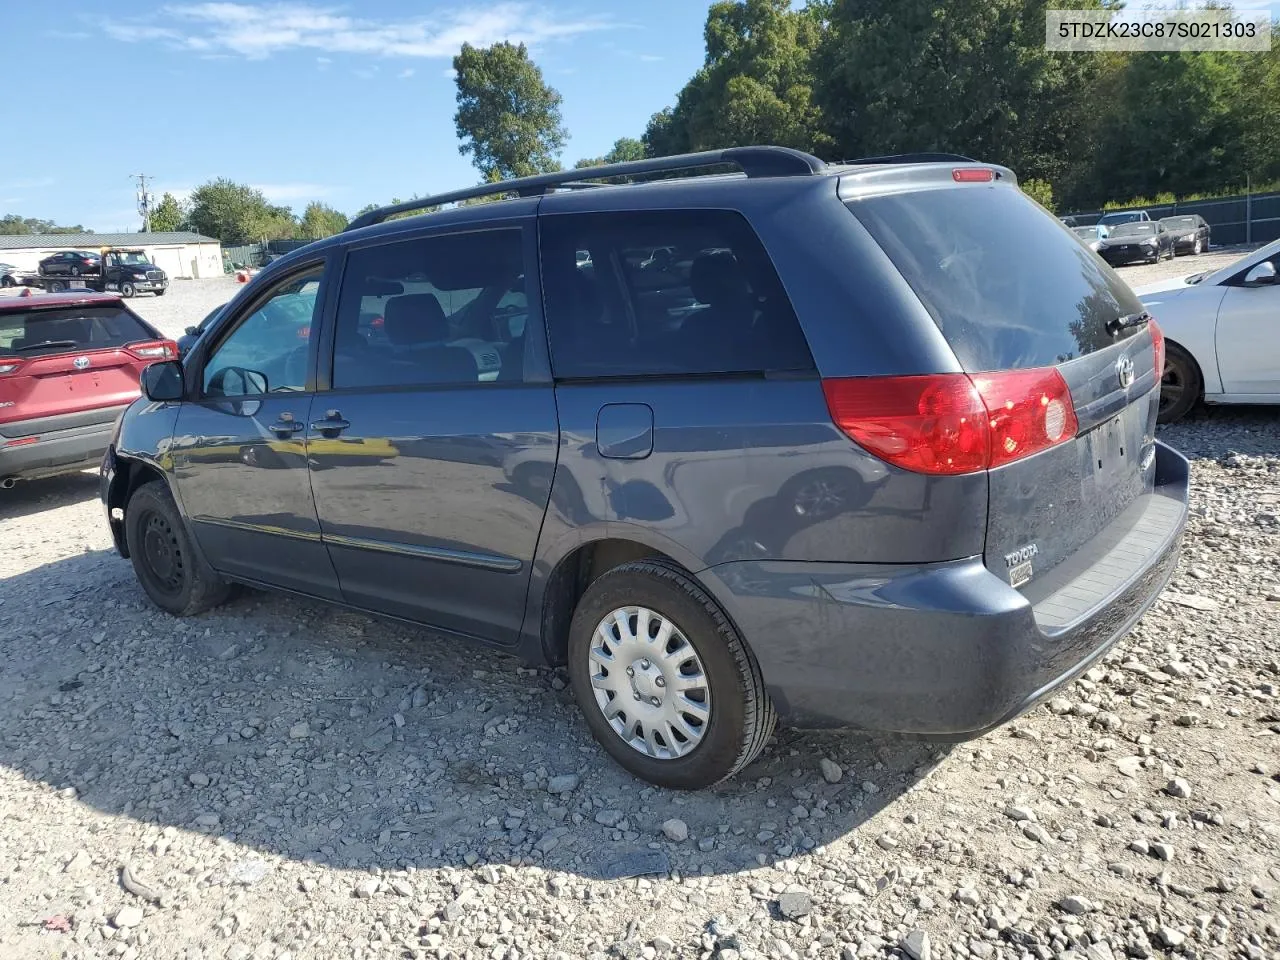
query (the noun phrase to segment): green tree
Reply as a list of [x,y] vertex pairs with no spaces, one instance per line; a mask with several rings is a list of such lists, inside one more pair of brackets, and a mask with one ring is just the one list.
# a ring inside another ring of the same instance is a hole
[[1054,213],[1055,207],[1052,185],[1046,181],[1032,178],[1020,182],[1020,186],[1025,193],[1049,211]]
[[239,184],[225,178],[218,178],[200,186],[192,194],[187,222],[191,229],[229,244],[241,244],[254,241],[292,238],[297,230],[297,222],[289,208],[270,204],[259,190],[244,184]]
[[650,156],[698,150],[767,143],[826,153],[832,141],[824,134],[821,114],[814,100],[813,57],[823,36],[826,3],[811,3],[799,11],[791,9],[791,0],[720,0],[710,7],[704,29],[705,63],[679,94],[674,107],[653,116],[642,140]]
[[526,176],[560,169],[558,158],[568,136],[561,117],[562,95],[544,82],[542,72],[530,59],[525,45],[502,42],[484,49],[465,44],[453,60],[457,89],[456,133],[461,141],[458,152],[471,155],[473,164],[489,180]]
[[169,232],[181,230],[185,217],[185,213],[179,201],[170,192],[165,192],[160,201],[152,211],[150,218],[150,227],[153,232]]
[[[1096,159],[1091,171],[1095,202],[1169,192],[1179,195],[1207,190],[1230,184],[1243,188],[1251,161],[1266,166],[1259,154],[1278,143],[1274,129],[1255,134],[1249,131],[1255,120],[1241,112],[1245,100],[1243,60],[1238,53],[1138,53],[1127,58],[1115,81],[1113,109],[1107,111],[1100,122]],[[1280,95],[1273,83],[1270,96]]]
[[299,224],[299,232],[302,239],[315,240],[334,235],[343,231],[349,222],[347,217],[339,211],[318,201],[313,201],[305,208]]
[[1089,116],[1100,108],[1092,93],[1105,61],[1095,56],[1045,51],[1045,10],[1051,6],[1099,7],[1095,0],[878,0],[832,0],[828,26],[816,57],[817,95],[827,129],[836,142],[836,152],[845,157],[936,151],[954,152],[1011,166],[1022,177],[1060,181],[1089,156]]
[[581,159],[574,164],[575,168],[583,168],[644,159],[646,155],[645,145],[641,140],[628,137],[622,137],[615,141],[614,145],[605,155],[598,157]]
[[93,233],[80,225],[68,226],[59,226],[54,221],[35,218],[28,218],[15,214],[11,214],[0,217],[0,235],[64,234],[83,233]]

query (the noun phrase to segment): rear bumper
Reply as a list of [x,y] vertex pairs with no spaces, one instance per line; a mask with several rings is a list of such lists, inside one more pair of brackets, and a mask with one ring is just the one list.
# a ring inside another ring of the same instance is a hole
[[838,726],[960,740],[978,736],[1029,709],[1086,670],[1127,633],[1173,575],[1186,518],[1189,470],[1186,460],[1164,444],[1156,444],[1156,490],[1138,500],[1090,543],[1020,592],[984,568],[981,557],[931,565],[877,565],[754,561],[727,563],[703,571],[701,579],[722,602],[755,652],[775,705],[789,722],[804,726]]
[[[0,478],[33,479],[57,475],[98,466],[110,442],[114,428],[114,421],[42,433],[39,428],[41,420],[23,422],[24,437],[7,438],[0,435]],[[34,442],[22,442],[32,436],[39,438]]]

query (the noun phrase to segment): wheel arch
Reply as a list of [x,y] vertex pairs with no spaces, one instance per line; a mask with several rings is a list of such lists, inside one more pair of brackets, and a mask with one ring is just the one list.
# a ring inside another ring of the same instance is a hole
[[[1166,358],[1170,348],[1175,348],[1187,357],[1195,369],[1200,381],[1199,395],[1196,400],[1197,403],[1203,402],[1206,394],[1207,388],[1205,370],[1193,351],[1177,340],[1166,336]],[[1216,368],[1213,372],[1216,379],[1217,373]]]
[[134,492],[145,483],[157,480],[167,485],[168,481],[163,472],[154,464],[141,460],[116,454],[115,469],[106,493],[106,506],[110,528],[117,549],[124,558],[129,558],[128,546],[124,532],[124,511]]

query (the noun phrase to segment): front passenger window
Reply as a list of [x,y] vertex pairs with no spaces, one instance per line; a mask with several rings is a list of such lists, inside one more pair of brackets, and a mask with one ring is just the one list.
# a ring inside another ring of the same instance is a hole
[[214,350],[206,362],[203,373],[203,394],[210,397],[235,397],[305,390],[310,342],[323,268],[317,267],[286,279],[260,302]]

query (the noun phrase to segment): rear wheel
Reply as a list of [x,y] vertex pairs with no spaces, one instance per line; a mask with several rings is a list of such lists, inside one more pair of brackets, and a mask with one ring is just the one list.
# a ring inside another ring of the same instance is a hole
[[231,588],[196,554],[185,526],[170,493],[159,480],[141,485],[130,497],[125,513],[125,536],[135,573],[145,592],[158,607],[176,616],[191,616],[223,603]]
[[1203,390],[1203,381],[1201,373],[1193,358],[1180,346],[1171,343],[1166,346],[1165,364],[1160,386],[1158,419],[1160,423],[1171,423],[1184,417],[1200,400]]
[[637,777],[665,788],[700,789],[732,776],[752,762],[764,746],[777,721],[754,656],[713,599],[686,573],[665,563],[643,560],[613,568],[590,585],[577,607],[570,628],[568,655],[572,688],[593,735],[616,762]]
[[61,292],[67,289],[67,284],[62,281],[53,281],[49,283],[48,288],[49,292]]
[[127,299],[135,296],[136,292],[136,287],[130,282],[124,281],[120,283],[120,292],[122,297]]

